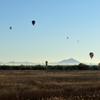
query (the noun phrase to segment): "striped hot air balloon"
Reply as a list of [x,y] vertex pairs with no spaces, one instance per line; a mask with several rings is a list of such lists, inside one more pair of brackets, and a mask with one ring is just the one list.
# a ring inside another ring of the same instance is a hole
[[90,52],[89,55],[92,59],[94,55],[93,52]]

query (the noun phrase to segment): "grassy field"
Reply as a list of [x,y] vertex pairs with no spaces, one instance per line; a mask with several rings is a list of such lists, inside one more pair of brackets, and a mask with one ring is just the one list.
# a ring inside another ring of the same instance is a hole
[[81,70],[73,71],[75,70],[69,71],[53,71],[41,70],[43,71],[37,70],[0,70],[0,100],[100,100],[100,71],[98,70]]

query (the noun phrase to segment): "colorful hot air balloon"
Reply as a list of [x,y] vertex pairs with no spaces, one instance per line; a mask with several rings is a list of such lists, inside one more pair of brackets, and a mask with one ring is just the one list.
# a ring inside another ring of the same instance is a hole
[[10,27],[10,31],[12,28],[13,27]]
[[90,52],[89,55],[91,58],[94,56],[93,52]]
[[35,23],[34,19],[32,22],[33,26]]
[[85,65],[83,63],[79,63],[79,66]]

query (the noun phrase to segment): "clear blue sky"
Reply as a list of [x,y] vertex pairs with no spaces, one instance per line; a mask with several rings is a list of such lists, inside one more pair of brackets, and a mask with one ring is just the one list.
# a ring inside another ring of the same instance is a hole
[[[66,59],[73,58],[81,62],[95,63],[99,63],[100,61],[100,0],[0,0],[0,62],[19,61],[19,62],[24,61],[34,62],[41,63],[45,62],[46,60],[49,62],[57,62]],[[94,56],[92,60],[89,56],[90,51],[94,53]],[[34,26],[31,24],[32,20],[35,20],[36,22]],[[10,25],[12,28],[12,30],[9,29]],[[69,37],[69,39],[66,38]]]

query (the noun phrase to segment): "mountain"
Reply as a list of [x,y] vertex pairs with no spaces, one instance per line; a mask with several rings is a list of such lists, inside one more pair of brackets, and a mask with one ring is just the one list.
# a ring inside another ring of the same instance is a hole
[[3,65],[5,63],[1,62],[0,61],[0,65]]
[[79,64],[80,62],[72,58],[69,59],[60,61],[59,63],[65,63],[68,64],[66,63],[71,64]]
[[9,65],[35,65],[37,63],[27,62],[17,62],[11,61],[4,64]]
[[57,65],[78,65],[80,62],[72,58],[68,59],[67,59],[57,62],[50,63],[50,64]]
[[[48,60],[48,65],[79,65],[80,62],[72,58],[68,59],[67,59],[57,62],[51,62],[51,64]],[[27,62],[21,62],[9,61],[11,62],[3,63],[1,62],[0,64],[11,65],[45,65],[45,63],[41,64],[40,62],[40,64],[26,61]]]
[[[65,65],[63,66],[68,65],[79,65],[79,63],[82,63],[72,58],[69,59],[65,59],[61,61],[57,62],[49,62],[48,60],[48,65]],[[19,62],[11,61],[6,63],[0,62],[0,65],[34,65],[32,66],[36,65],[40,65],[45,66],[46,65],[44,61],[44,63],[36,63],[25,61],[27,62]],[[98,63],[86,63],[84,62],[83,64],[94,66],[92,65],[98,65]]]

